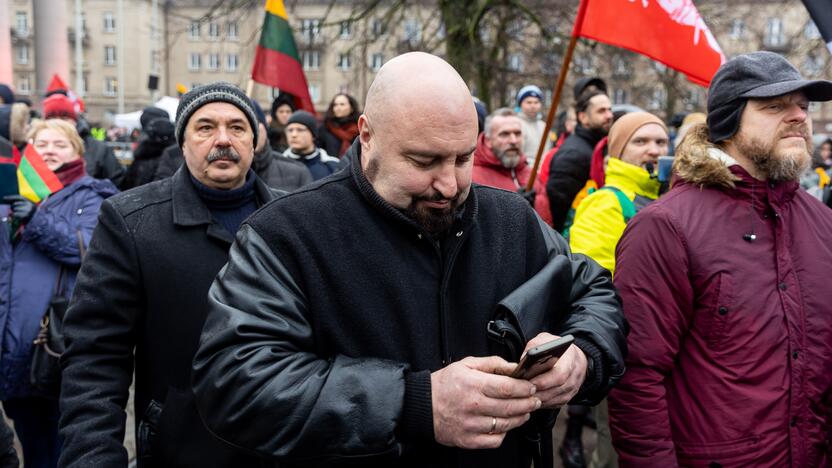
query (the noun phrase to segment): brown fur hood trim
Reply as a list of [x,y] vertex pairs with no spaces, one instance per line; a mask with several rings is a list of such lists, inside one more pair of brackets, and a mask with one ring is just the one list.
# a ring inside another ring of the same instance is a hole
[[677,151],[673,167],[674,173],[681,179],[687,182],[701,187],[708,186],[720,186],[728,188],[735,188],[734,182],[741,179],[729,171],[729,164],[726,160],[729,156],[709,141],[709,134],[706,124],[699,124],[688,131]]

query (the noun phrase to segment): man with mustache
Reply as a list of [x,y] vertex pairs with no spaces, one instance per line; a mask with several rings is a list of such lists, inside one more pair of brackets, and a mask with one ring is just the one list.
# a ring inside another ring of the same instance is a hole
[[610,393],[609,410],[612,433],[621,466],[702,466],[829,467],[829,429],[832,424],[832,292],[826,279],[832,259],[832,211],[799,187],[798,179],[810,162],[812,126],[808,103],[832,100],[832,82],[805,80],[782,56],[769,52],[755,52],[733,58],[720,67],[709,86],[707,123],[691,128],[676,154],[674,186],[667,194],[638,213],[629,223],[617,248],[615,283],[619,287],[630,328],[628,370],[620,385]]
[[[441,58],[415,51],[385,63],[368,91],[365,109],[358,122],[359,138],[348,152],[349,168],[278,199],[246,221],[238,234],[227,265],[209,291],[209,312],[194,364],[193,380],[199,413],[213,433],[237,446],[253,450],[280,466],[445,467],[507,467],[552,466],[551,426],[557,408],[569,401],[597,403],[622,373],[624,325],[608,273],[586,257],[571,255],[565,241],[540,220],[524,200],[514,194],[470,183],[477,138],[477,116],[469,89],[456,71]],[[537,376],[509,378],[515,363],[523,349],[572,333],[576,342]]]
[[522,152],[523,138],[523,125],[519,116],[510,108],[501,108],[486,117],[483,132],[478,136],[477,147],[474,153],[474,162],[472,176],[475,183],[522,193],[544,220],[551,220],[551,215],[544,185],[537,178],[532,192],[525,194],[525,188],[532,170]]
[[234,236],[243,220],[277,195],[251,169],[258,128],[256,112],[250,100],[237,86],[220,82],[196,88],[182,96],[177,113],[175,134],[186,163],[171,177],[124,192],[104,204],[78,279],[63,327],[68,349],[61,359],[64,367],[61,397],[61,434],[65,442],[59,465],[67,467],[108,466],[127,467],[127,453],[123,445],[128,392],[135,369],[136,447],[139,467],[228,466],[258,466],[258,458],[227,444],[208,433],[195,409],[190,384],[191,364],[207,308],[207,290],[225,261]]

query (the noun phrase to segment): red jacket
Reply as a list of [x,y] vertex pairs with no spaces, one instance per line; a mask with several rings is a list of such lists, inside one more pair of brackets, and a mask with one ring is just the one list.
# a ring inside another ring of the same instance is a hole
[[[528,164],[525,155],[521,155],[519,164],[513,169],[505,168],[494,154],[485,144],[485,136],[483,132],[478,136],[478,141],[474,156],[472,180],[476,183],[515,192],[525,187],[531,172],[531,168]],[[546,192],[545,186],[538,177],[534,182],[535,198],[535,210],[547,224],[552,225],[551,213]]]
[[[797,182],[771,183],[757,181],[738,165],[730,167],[709,155],[709,147],[700,141],[692,143],[690,152],[678,155],[675,168],[679,180],[670,192],[633,217],[618,245],[615,284],[619,288],[630,329],[626,375],[609,397],[610,425],[621,466],[679,466],[770,467],[829,467],[832,391],[832,241],[832,211],[799,188]],[[743,238],[752,233],[756,236],[751,242]]]

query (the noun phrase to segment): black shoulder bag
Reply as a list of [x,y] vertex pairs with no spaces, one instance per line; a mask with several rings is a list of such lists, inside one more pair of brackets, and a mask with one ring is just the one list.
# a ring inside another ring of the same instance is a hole
[[[65,350],[62,323],[69,304],[69,300],[62,290],[62,285],[65,267],[61,264],[56,285],[49,306],[40,323],[40,329],[36,338],[33,342],[33,352],[30,373],[30,383],[37,394],[44,396],[57,398],[60,393],[61,374],[60,359]],[[85,251],[81,232],[77,232],[80,256],[83,260]]]

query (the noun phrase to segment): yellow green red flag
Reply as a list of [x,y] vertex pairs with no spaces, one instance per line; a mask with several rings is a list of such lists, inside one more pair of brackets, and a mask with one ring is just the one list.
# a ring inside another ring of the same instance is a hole
[[257,82],[272,86],[292,95],[295,99],[297,108],[306,110],[314,114],[315,110],[309,92],[308,85],[293,36],[283,0],[267,0],[265,6],[265,15],[260,40],[257,46],[252,72],[252,79]]
[[16,147],[14,150],[16,154],[14,159],[19,161],[17,173],[20,194],[33,202],[38,203],[51,194],[60,190],[64,187],[56,175],[49,169],[44,161],[31,144],[26,146],[22,158],[19,153]]

